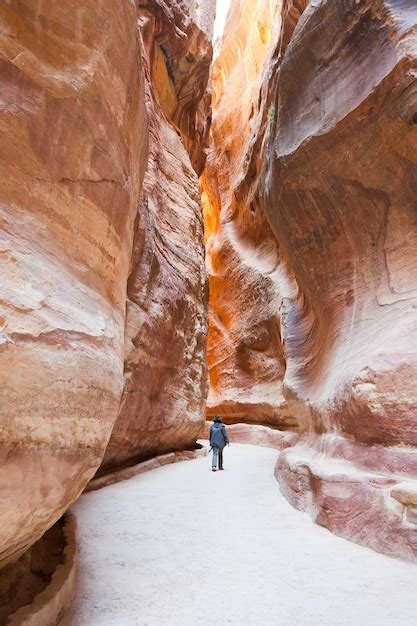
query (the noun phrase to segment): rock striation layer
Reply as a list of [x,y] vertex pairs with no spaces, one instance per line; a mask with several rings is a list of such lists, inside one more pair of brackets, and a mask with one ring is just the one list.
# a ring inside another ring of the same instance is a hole
[[263,212],[258,205],[259,170],[262,164],[260,153],[265,127],[265,92],[263,88],[281,32],[281,15],[279,2],[236,0],[231,7],[220,53],[213,66],[213,114],[210,150],[202,181],[206,234],[207,264],[210,288],[208,355],[210,387],[207,409],[207,416],[220,412],[227,422],[256,422],[285,428],[296,425],[282,393],[282,382],[285,372],[285,358],[281,342],[276,274],[279,262],[275,239]]
[[417,479],[417,268],[416,175],[417,45],[417,11],[413,2],[320,2],[309,5],[295,28],[272,87],[277,120],[271,125],[262,177],[263,205],[278,241],[292,287],[282,309],[282,333],[286,356],[285,393],[306,434],[303,442],[280,457],[277,471],[282,488],[294,505],[308,509],[317,521],[338,533],[386,552],[414,559],[417,555],[417,529],[408,520],[406,510],[390,497],[390,487],[406,477]]
[[162,451],[193,445],[204,422],[206,305],[201,216],[196,171],[202,171],[209,120],[206,88],[211,58],[210,32],[213,16],[213,2],[141,2],[138,9],[130,0],[19,1],[2,3],[0,10],[0,125],[1,211],[0,376],[1,397],[0,490],[0,567],[16,559],[46,531],[77,497],[100,465],[117,416],[116,425],[105,460],[106,466]]
[[[249,364],[247,345],[257,338],[256,323],[268,309],[274,311],[277,330],[274,341],[269,341],[271,381],[289,420],[297,420],[301,436],[296,445],[280,454],[276,472],[282,490],[294,505],[309,512],[317,522],[343,536],[389,554],[412,560],[417,556],[416,508],[417,454],[417,250],[416,203],[417,84],[415,74],[417,55],[417,12],[413,2],[359,0],[259,2],[235,1],[214,77],[221,76],[205,185],[209,230],[208,249],[211,295],[209,358],[212,388],[209,411],[233,405],[234,414],[247,418],[249,411],[238,406],[248,389],[255,405],[271,397],[264,390],[265,363],[242,376],[241,353]],[[278,36],[272,29],[270,49],[264,56],[249,57],[258,64],[257,102],[248,117],[246,103],[248,90],[246,60],[253,45],[251,34],[260,24],[259,16],[273,10],[279,15],[269,23],[281,27]],[[250,280],[246,267],[256,264],[257,273]],[[219,136],[222,130],[227,141],[223,150]],[[242,126],[237,104],[242,105]],[[270,282],[265,290],[265,274]]]
[[206,95],[212,51],[211,42],[200,26],[201,17],[191,12],[185,14],[183,4],[152,1],[141,5],[139,11],[139,25],[142,43],[146,90],[146,108],[150,122],[149,159],[144,182],[144,190],[137,213],[134,245],[128,289],[125,336],[125,384],[119,414],[105,455],[103,469],[143,459],[169,451],[193,447],[203,426],[207,384],[206,352],[208,295],[204,259],[203,223],[197,174],[204,165],[210,99]]
[[113,425],[123,385],[123,337],[127,278],[129,272],[133,227],[147,156],[147,136],[135,8],[129,0],[78,1],[46,0],[41,3],[22,0],[0,5],[0,49],[1,115],[0,119],[1,217],[0,378],[1,400],[0,487],[0,566],[20,556],[63,512],[78,495],[99,465]]

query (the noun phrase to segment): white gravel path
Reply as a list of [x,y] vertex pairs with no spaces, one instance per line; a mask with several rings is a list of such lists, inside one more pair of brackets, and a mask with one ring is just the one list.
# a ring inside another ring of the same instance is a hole
[[121,483],[83,495],[73,508],[78,520],[80,545],[80,577],[78,594],[70,617],[64,623],[71,626],[221,626],[225,625],[302,626],[417,626],[417,566],[394,560],[336,537],[312,523],[309,517],[293,509],[280,494],[273,473],[277,451],[265,448],[233,444],[225,452],[226,471],[211,473],[208,458],[164,467]]

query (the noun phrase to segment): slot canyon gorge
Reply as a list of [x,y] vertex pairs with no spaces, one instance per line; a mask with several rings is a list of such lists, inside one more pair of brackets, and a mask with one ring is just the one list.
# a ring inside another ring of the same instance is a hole
[[216,2],[226,21],[215,30],[216,0],[4,0],[0,6],[1,200],[0,386],[1,390],[0,623],[32,601],[50,579],[56,563],[44,554],[62,552],[62,517],[90,484],[165,455],[192,456],[207,433],[209,420],[220,413],[233,441],[275,448],[275,487],[297,511],[341,538],[409,563],[417,562],[417,5],[415,0],[236,0]]

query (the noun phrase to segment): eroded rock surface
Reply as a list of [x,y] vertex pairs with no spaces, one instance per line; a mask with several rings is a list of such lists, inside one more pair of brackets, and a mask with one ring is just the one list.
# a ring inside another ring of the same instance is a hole
[[209,126],[207,83],[211,58],[210,30],[213,18],[213,2],[141,2],[138,10],[130,0],[74,1],[3,2],[0,11],[1,116],[0,163],[2,174],[2,196],[0,352],[1,356],[0,567],[17,558],[72,504],[100,464],[117,416],[117,423],[105,460],[106,466],[170,449],[193,445],[203,424],[206,389],[205,348],[207,294],[197,173],[205,162],[204,146]]
[[208,297],[204,259],[203,224],[197,173],[204,163],[210,101],[206,93],[212,50],[210,41],[202,28],[207,23],[211,2],[206,3],[206,11],[202,17],[192,12],[186,13],[182,4],[171,3],[169,10],[163,2],[149,2],[139,10],[139,24],[143,43],[146,86],[146,104],[150,125],[150,156],[144,182],[144,192],[138,209],[132,265],[128,288],[125,346],[125,386],[119,414],[104,460],[104,469],[134,460],[138,461],[163,452],[193,447],[203,426],[207,384],[206,354]]
[[[276,471],[282,490],[294,505],[309,511],[315,520],[337,533],[390,554],[415,560],[417,552],[414,499],[398,495],[397,483],[411,485],[417,478],[417,320],[416,205],[417,83],[415,77],[417,51],[415,3],[390,1],[274,2],[245,3],[237,0],[234,7],[247,17],[257,4],[266,13],[273,5],[281,18],[281,36],[272,36],[273,49],[264,58],[259,80],[258,101],[251,118],[245,115],[247,88],[244,78],[233,84],[233,72],[246,76],[245,62],[252,37],[235,38],[245,19],[230,18],[220,61],[226,86],[214,116],[213,151],[209,158],[208,213],[212,237],[208,242],[210,280],[213,285],[209,353],[213,391],[209,400],[226,413],[226,400],[236,403],[242,383],[239,355],[248,353],[246,347],[256,335],[256,323],[269,307],[278,317],[276,339],[270,343],[272,380],[282,396],[286,414],[297,421],[302,435],[298,444],[281,454]],[[251,397],[262,403],[265,368],[251,370]],[[265,259],[271,259],[268,289],[256,289],[265,270]],[[243,265],[256,262],[258,269],[251,282]],[[226,146],[222,151],[215,132],[224,131]],[[242,103],[243,128],[236,108]],[[236,328],[246,330],[236,342]],[[250,21],[258,26],[260,11]],[[240,165],[245,157],[253,167]],[[209,172],[213,161],[218,173]],[[254,215],[249,223],[249,205]],[[258,110],[263,122],[256,122]]]
[[296,287],[282,310],[282,332],[287,360],[284,391],[307,434],[302,444],[280,457],[278,471],[282,486],[292,502],[308,509],[319,522],[341,534],[389,553],[411,558],[417,555],[417,530],[403,518],[404,510],[389,497],[387,487],[403,476],[417,478],[417,384],[417,240],[415,190],[417,181],[416,130],[417,86],[414,67],[417,60],[417,11],[413,2],[320,2],[306,9],[285,52],[274,89],[276,115],[265,155],[266,168],[262,180],[265,192],[263,204]]
[[147,137],[135,8],[129,0],[77,1],[47,0],[41,3],[23,0],[0,5],[0,60],[1,102],[0,165],[2,174],[1,197],[1,339],[0,554],[0,566],[17,557],[44,533],[78,495],[100,462],[114,422],[123,386],[123,339],[127,278],[129,273],[133,228],[147,155]]
[[281,30],[280,4],[275,2],[238,0],[232,4],[220,54],[213,66],[213,118],[209,156],[202,181],[207,243],[207,263],[210,287],[210,300],[208,352],[210,387],[207,410],[209,416],[220,412],[227,422],[255,422],[284,427],[296,425],[281,391],[285,370],[285,360],[280,337],[277,282],[276,277],[279,261],[276,241],[257,199],[261,149],[265,127],[266,105],[265,79],[273,61],[272,56],[279,41]]

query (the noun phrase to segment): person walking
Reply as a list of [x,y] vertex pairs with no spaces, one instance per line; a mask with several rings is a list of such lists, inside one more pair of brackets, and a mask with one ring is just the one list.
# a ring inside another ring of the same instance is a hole
[[230,444],[226,428],[222,422],[222,418],[220,416],[216,415],[213,423],[210,429],[210,445],[213,451],[212,462],[212,470],[214,473],[217,469],[217,464],[219,470],[223,470],[223,450],[225,446]]

